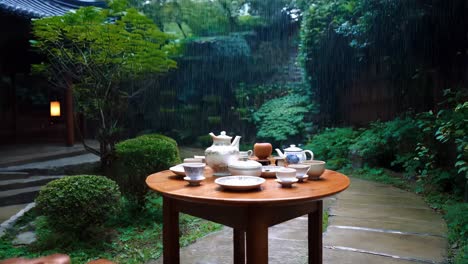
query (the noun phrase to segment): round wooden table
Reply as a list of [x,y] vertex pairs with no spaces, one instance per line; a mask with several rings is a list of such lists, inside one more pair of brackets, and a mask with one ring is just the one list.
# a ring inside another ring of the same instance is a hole
[[242,192],[225,190],[213,182],[217,177],[212,176],[212,170],[208,168],[204,170],[206,179],[202,181],[201,186],[189,186],[187,182],[169,170],[156,173],[147,177],[146,182],[149,187],[163,196],[163,264],[176,264],[180,263],[179,250],[179,212],[188,214],[232,227],[234,231],[234,264],[268,264],[268,227],[303,215],[308,214],[308,243],[309,263],[322,263],[322,218],[323,204],[321,199],[333,195],[346,189],[351,184],[347,176],[334,171],[326,170],[320,180],[294,184],[292,188],[283,188],[272,178],[268,178],[262,185],[260,189]]

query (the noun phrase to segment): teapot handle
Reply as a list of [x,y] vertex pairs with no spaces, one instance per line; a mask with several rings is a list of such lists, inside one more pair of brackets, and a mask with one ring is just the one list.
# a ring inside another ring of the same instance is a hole
[[304,150],[304,154],[307,161],[307,153],[309,153],[311,157],[310,160],[313,160],[314,159],[314,155],[312,151],[308,150]]

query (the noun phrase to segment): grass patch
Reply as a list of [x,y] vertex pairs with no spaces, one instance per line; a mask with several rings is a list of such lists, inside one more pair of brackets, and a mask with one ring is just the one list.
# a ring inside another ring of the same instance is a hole
[[328,211],[324,211],[323,214],[323,219],[322,228],[323,232],[326,232],[328,225],[329,214]]
[[[146,208],[143,212],[136,210],[132,211],[131,202],[123,200],[123,212],[112,221],[98,230],[89,240],[83,241],[65,234],[58,234],[49,228],[45,217],[40,216],[33,210],[27,214],[11,229],[0,239],[0,259],[16,257],[25,257],[29,258],[58,253],[68,254],[71,258],[73,263],[86,263],[91,260],[101,258],[109,259],[117,263],[133,264],[146,262],[159,258],[162,254],[162,215],[159,207],[161,199],[155,195],[151,195],[146,201],[151,209]],[[184,214],[180,214],[180,230],[181,234],[180,241],[181,246],[186,246],[211,232],[221,229],[222,225]],[[11,242],[17,234],[25,229],[29,230],[35,229],[38,240],[29,246],[15,246]]]

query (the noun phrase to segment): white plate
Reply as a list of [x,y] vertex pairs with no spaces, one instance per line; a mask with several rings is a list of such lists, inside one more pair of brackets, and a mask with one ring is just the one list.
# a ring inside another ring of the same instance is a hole
[[237,175],[239,176],[230,176],[218,178],[215,180],[215,184],[216,183],[224,188],[234,190],[248,190],[252,189],[259,188],[261,184],[265,182],[265,179],[259,177],[253,176],[243,176]]
[[180,164],[169,168],[171,171],[177,175],[181,176],[185,176],[185,172],[183,167],[182,164]]

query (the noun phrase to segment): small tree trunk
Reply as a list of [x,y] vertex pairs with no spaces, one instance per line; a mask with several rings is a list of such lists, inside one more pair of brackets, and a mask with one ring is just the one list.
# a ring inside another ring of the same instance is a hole
[[186,37],[187,39],[187,36],[183,29],[182,24],[179,22],[177,22],[177,25],[180,30],[182,33],[185,39]]
[[466,179],[465,182],[465,187],[464,198],[464,202],[468,202],[468,179]]
[[67,81],[67,85],[65,95],[65,108],[66,130],[66,142],[67,146],[73,146],[75,141],[75,136],[74,132],[75,132],[73,108],[73,88],[72,84],[68,79]]

